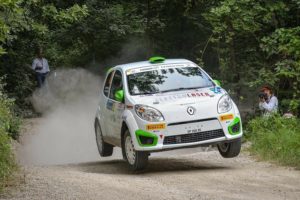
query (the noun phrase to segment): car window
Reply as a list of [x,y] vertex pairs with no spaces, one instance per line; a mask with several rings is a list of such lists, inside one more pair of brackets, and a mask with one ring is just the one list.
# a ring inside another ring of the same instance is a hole
[[111,87],[109,98],[116,100],[115,97],[115,92],[119,90],[122,90],[123,89],[122,74],[121,72],[117,70],[114,75],[112,82]]
[[128,82],[129,91],[131,95],[151,94],[156,93],[160,93],[172,91],[184,90],[188,89],[199,88],[210,87],[214,85],[212,81],[209,78],[199,67],[195,66],[186,66],[174,65],[173,68],[171,64],[169,68],[163,66],[163,67],[156,69],[157,68],[150,69],[146,71],[138,71],[132,72],[127,76]]
[[112,73],[111,71],[107,77],[104,87],[103,91],[105,96],[109,97],[108,96],[109,90],[112,77],[113,73],[113,70]]

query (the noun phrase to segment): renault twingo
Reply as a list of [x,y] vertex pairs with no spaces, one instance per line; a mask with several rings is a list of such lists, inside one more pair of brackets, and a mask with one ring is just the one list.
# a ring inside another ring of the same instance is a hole
[[123,157],[128,163],[131,169],[140,170],[146,167],[150,153],[172,149],[211,145],[217,145],[220,154],[226,158],[236,157],[241,151],[242,124],[239,110],[226,91],[220,87],[220,83],[212,78],[202,69],[194,63],[185,59],[165,59],[161,57],[154,57],[147,61],[119,65],[110,69],[106,76],[103,89],[100,95],[100,100],[95,119],[96,142],[100,155],[104,157],[112,155],[114,146],[122,148]]

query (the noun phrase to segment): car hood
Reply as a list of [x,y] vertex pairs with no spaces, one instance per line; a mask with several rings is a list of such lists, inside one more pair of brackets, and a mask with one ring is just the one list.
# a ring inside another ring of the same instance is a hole
[[[210,118],[214,118],[218,115],[217,110],[217,105],[220,97],[227,92],[221,88],[217,87],[213,87],[211,88],[206,88],[180,91],[147,95],[131,96],[131,101],[134,104],[141,104],[153,107],[157,109],[162,113],[164,117],[167,122],[177,122],[184,121],[201,119]],[[188,114],[187,110],[191,106],[195,111],[194,115]]]

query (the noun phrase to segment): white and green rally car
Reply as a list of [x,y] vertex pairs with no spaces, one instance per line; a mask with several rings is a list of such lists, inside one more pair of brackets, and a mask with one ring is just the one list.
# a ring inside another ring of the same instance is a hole
[[148,61],[125,64],[114,67],[109,70],[105,79],[104,88],[100,95],[100,101],[95,120],[95,124],[96,140],[99,152],[101,156],[111,156],[113,152],[113,147],[117,146],[122,148],[123,156],[133,170],[138,170],[146,167],[150,153],[160,151],[204,145],[216,144],[221,155],[226,158],[234,157],[238,155],[241,147],[242,127],[240,114],[237,107],[225,90],[221,88],[219,82],[213,79],[202,69],[194,63],[188,60],[182,59],[165,59],[161,57],[153,57]]

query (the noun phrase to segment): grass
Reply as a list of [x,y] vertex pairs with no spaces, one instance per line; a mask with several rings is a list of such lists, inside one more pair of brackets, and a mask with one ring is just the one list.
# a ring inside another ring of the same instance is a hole
[[252,142],[252,146],[250,147],[250,151],[264,160],[275,161],[283,165],[291,166],[300,169],[300,119],[294,118],[289,119],[278,116],[271,116],[269,117],[262,117],[256,118],[250,121],[246,129],[246,138]]

